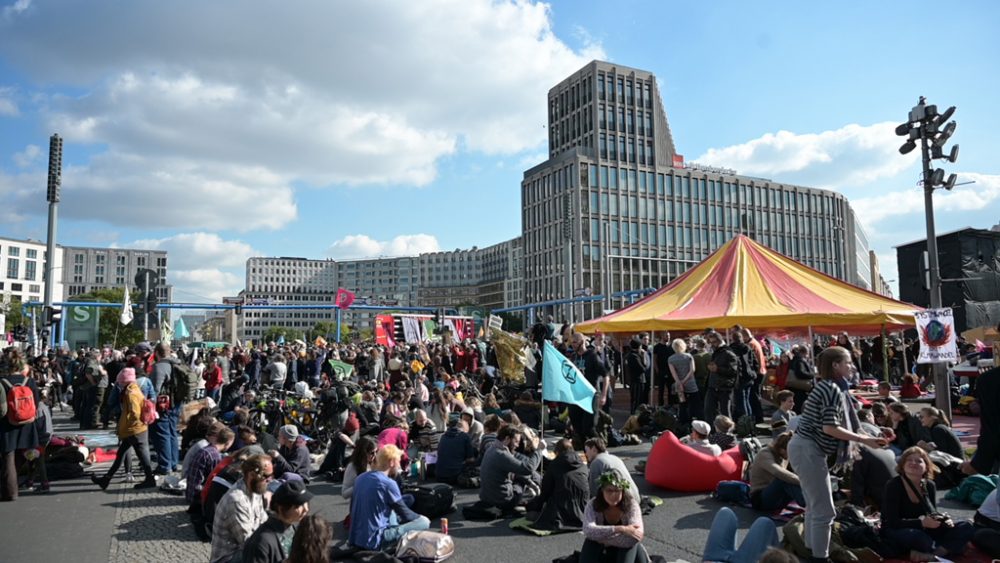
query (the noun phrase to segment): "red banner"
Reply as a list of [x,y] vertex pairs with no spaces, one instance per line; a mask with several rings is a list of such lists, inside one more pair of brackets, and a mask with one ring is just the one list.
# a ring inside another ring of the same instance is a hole
[[335,304],[342,309],[348,309],[355,299],[355,294],[343,288],[338,288],[335,298]]

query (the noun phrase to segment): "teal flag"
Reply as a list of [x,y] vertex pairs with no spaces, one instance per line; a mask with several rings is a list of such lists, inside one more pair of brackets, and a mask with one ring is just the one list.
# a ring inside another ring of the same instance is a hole
[[354,367],[350,364],[332,359],[328,361],[333,371],[337,381],[343,381],[351,377]]
[[543,377],[542,396],[544,401],[553,401],[576,405],[588,412],[593,414],[593,397],[597,392],[574,364],[557,350],[549,341],[545,341],[543,352]]

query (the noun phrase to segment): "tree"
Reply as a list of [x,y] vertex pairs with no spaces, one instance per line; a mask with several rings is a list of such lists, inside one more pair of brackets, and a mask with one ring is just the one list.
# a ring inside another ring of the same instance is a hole
[[315,340],[318,337],[322,337],[327,340],[329,340],[335,336],[336,332],[336,324],[333,322],[318,321],[307,333],[307,340],[311,342]]
[[[99,343],[104,344],[114,344],[119,348],[126,346],[130,347],[144,340],[143,329],[134,327],[135,323],[123,326],[120,322],[120,308],[102,308],[99,323]],[[98,289],[88,293],[72,297],[69,301],[87,302],[122,303],[124,298],[124,288],[112,288],[110,289]],[[137,303],[141,296],[141,292],[137,290],[129,292],[133,303]],[[137,318],[141,316],[141,311],[134,309],[134,314]],[[67,322],[65,314],[62,322]]]
[[[0,327],[4,333],[13,331],[15,327],[24,324],[27,326],[31,323],[23,316],[21,307],[22,307],[20,298],[12,295],[10,303],[5,313],[5,327]],[[2,309],[2,301],[0,301],[0,312],[4,312]]]
[[362,328],[359,332],[359,338],[361,341],[368,342],[372,341],[374,338],[374,334],[372,329],[368,327]]
[[299,330],[287,327],[282,327],[272,326],[266,330],[261,338],[262,343],[273,342],[277,342],[283,337],[286,344],[290,344],[294,339],[303,339],[303,333]]

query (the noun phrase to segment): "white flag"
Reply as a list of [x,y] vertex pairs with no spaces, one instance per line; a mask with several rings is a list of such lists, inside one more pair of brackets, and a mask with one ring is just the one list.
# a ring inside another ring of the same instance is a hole
[[127,325],[131,323],[134,317],[131,303],[129,290],[126,285],[124,293],[124,298],[120,318],[121,325]]

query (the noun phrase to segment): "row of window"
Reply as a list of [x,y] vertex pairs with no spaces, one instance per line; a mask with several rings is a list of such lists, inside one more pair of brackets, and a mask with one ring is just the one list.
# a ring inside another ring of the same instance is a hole
[[[17,258],[8,258],[7,265],[7,279],[18,279],[20,274],[20,260]],[[36,280],[38,274],[37,261],[25,261],[24,275],[23,279],[31,281]]]
[[[17,246],[7,246],[7,253],[8,257],[20,257],[21,248]],[[38,250],[36,249],[29,248],[25,250],[25,258],[31,260],[38,260]],[[2,252],[2,246],[0,246],[0,252]]]

